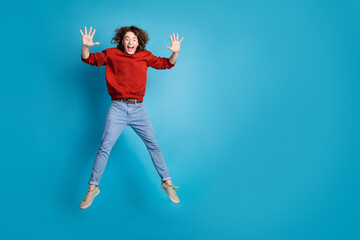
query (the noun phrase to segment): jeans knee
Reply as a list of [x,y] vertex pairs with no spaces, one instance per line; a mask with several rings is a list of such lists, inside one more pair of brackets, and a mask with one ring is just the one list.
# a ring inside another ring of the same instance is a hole
[[98,155],[105,155],[105,157],[108,157],[110,153],[111,149],[109,148],[107,148],[103,146],[101,146],[98,151]]
[[147,146],[149,150],[149,151],[160,152],[161,151],[159,146],[157,145],[159,144],[153,143],[149,144],[147,145],[149,146]]

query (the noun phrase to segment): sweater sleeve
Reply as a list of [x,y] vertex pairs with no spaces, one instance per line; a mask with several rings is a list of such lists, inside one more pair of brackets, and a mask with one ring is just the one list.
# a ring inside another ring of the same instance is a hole
[[149,54],[147,58],[147,65],[155,69],[159,69],[163,70],[164,69],[168,69],[172,68],[175,64],[172,64],[169,60],[169,58],[162,57],[158,57],[154,56],[150,51]]
[[93,66],[95,65],[99,67],[103,65],[106,65],[107,61],[107,55],[106,50],[104,50],[100,53],[90,53],[88,58],[86,59],[83,58],[81,54],[81,60],[84,62]]

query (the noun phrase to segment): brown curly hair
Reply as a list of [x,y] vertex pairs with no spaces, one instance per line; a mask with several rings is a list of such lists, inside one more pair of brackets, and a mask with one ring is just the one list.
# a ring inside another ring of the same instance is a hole
[[111,43],[113,44],[117,44],[117,48],[121,50],[121,51],[125,53],[124,47],[122,43],[122,41],[124,37],[127,32],[131,32],[135,34],[137,36],[139,45],[138,46],[135,53],[140,51],[144,50],[149,39],[147,32],[135,26],[129,26],[131,27],[126,26],[122,26],[124,27],[118,28],[115,31],[116,35],[112,38]]

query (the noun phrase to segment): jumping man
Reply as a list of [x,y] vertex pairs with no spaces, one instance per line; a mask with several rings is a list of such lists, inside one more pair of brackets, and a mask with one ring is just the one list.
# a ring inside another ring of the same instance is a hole
[[106,65],[106,81],[109,94],[112,102],[108,111],[100,146],[96,156],[89,182],[89,187],[85,196],[79,207],[84,209],[90,206],[93,200],[100,192],[98,185],[105,168],[111,149],[126,126],[130,126],[144,142],[149,152],[154,165],[162,181],[161,186],[166,192],[171,201],[178,204],[180,201],[174,189],[179,188],[173,185],[161,151],[155,138],[150,120],[143,104],[143,98],[145,94],[147,77],[147,68],[150,67],[157,69],[170,69],[175,65],[183,38],[179,42],[179,35],[170,35],[172,46],[167,48],[173,52],[170,58],[159,57],[155,56],[149,51],[145,49],[146,45],[149,40],[148,34],[143,30],[134,26],[125,26],[115,30],[116,33],[111,42],[118,45],[116,48],[109,48],[104,50],[100,53],[89,53],[89,47],[100,44],[92,41],[96,30],[89,29],[89,34],[85,26],[85,34],[81,31],[83,44],[81,58],[82,61],[93,66],[99,66]]

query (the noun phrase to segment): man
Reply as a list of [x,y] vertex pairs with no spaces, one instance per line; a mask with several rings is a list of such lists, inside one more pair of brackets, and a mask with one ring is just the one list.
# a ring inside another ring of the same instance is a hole
[[155,167],[162,181],[161,186],[167,193],[169,198],[175,203],[180,203],[179,199],[174,189],[179,188],[173,186],[167,167],[164,161],[163,156],[155,138],[150,120],[142,102],[145,94],[146,86],[146,80],[147,67],[151,67],[157,69],[170,69],[175,65],[183,38],[179,42],[179,35],[170,35],[172,46],[167,48],[173,52],[170,58],[157,57],[145,49],[147,43],[149,39],[147,33],[143,30],[134,26],[129,27],[125,26],[115,30],[116,33],[111,42],[118,45],[116,48],[109,48],[104,50],[100,53],[89,53],[89,47],[100,43],[92,41],[96,29],[91,34],[92,28],[91,26],[88,34],[85,26],[85,35],[80,28],[83,39],[83,44],[81,57],[82,61],[93,66],[99,66],[106,65],[106,80],[108,91],[112,101],[107,116],[99,150],[94,163],[92,173],[89,182],[89,187],[84,199],[80,204],[80,208],[84,209],[90,206],[93,200],[100,192],[98,185],[104,170],[111,150],[116,141],[126,126],[130,126],[139,136],[145,144],[150,154]]

